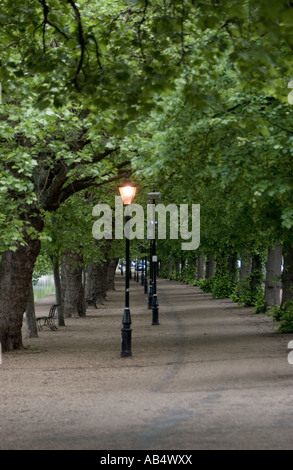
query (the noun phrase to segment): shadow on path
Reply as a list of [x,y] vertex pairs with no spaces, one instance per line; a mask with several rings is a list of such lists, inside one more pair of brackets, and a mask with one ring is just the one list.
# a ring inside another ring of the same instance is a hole
[[[86,318],[66,318],[66,326],[55,332],[43,329],[35,340],[24,340],[27,350],[4,354],[0,368],[1,398],[0,449],[65,449],[140,450],[255,449],[291,449],[293,445],[293,402],[292,398],[293,368],[287,362],[287,345],[291,335],[282,336],[275,334],[270,319],[253,313],[252,309],[242,309],[228,300],[215,300],[195,287],[167,280],[158,280],[160,326],[151,325],[151,311],[147,309],[147,299],[140,284],[131,281],[130,306],[132,318],[132,336],[133,358],[120,358],[122,317],[124,306],[124,278],[117,274],[115,291],[109,292],[107,300],[97,310],[88,308]],[[52,297],[36,303],[37,314],[44,312],[52,302]]]

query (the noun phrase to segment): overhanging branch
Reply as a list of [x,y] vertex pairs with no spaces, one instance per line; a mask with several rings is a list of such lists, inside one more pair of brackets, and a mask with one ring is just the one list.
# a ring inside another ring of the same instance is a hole
[[59,199],[59,205],[69,198],[71,196],[76,193],[89,188],[97,188],[106,184],[116,181],[120,180],[125,177],[124,171],[113,176],[101,181],[96,181],[96,179],[91,177],[85,178],[76,182],[72,183],[62,190]]
[[71,6],[74,12],[78,27],[78,41],[81,49],[80,56],[76,71],[73,80],[73,82],[76,88],[79,89],[78,80],[78,78],[83,66],[84,59],[86,48],[86,41],[84,35],[82,22],[80,13],[78,8],[73,0],[67,0],[68,2]]

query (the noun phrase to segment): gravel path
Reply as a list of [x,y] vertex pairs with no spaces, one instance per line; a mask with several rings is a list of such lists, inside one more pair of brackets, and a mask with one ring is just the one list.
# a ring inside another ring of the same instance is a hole
[[[55,332],[45,329],[39,333],[39,338],[23,340],[27,350],[3,354],[0,368],[1,402],[0,449],[69,449],[133,450],[262,449],[293,449],[293,366],[287,363],[287,345],[293,335],[277,335],[269,318],[253,313],[252,309],[239,308],[228,300],[215,300],[195,287],[167,280],[158,280],[160,326],[151,326],[151,315],[142,286],[131,280],[132,358],[120,358],[121,324],[124,305],[124,278],[117,274],[116,291],[109,293],[108,299],[96,310],[89,307],[86,318],[66,318],[66,326]],[[50,297],[36,303],[37,314],[46,313],[55,299]]]

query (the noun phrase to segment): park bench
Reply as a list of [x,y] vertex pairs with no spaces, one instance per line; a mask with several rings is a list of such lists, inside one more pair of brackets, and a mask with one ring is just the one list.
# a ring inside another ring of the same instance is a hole
[[94,297],[90,299],[88,298],[87,297],[86,302],[88,306],[92,306],[96,309],[98,309],[96,301],[96,298]]
[[53,331],[57,330],[57,326],[55,324],[55,316],[56,308],[60,305],[56,304],[53,304],[50,308],[48,316],[37,317],[36,320],[37,324],[37,328],[40,332],[41,331],[43,327],[47,326],[48,327]]

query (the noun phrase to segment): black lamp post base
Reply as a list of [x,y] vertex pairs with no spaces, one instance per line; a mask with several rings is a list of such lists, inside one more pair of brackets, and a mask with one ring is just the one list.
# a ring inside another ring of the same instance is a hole
[[159,304],[157,296],[157,294],[153,294],[152,312],[152,325],[159,325]]
[[148,299],[148,309],[151,310],[152,308],[153,298],[152,287],[151,282],[149,286]]
[[132,351],[131,340],[132,330],[129,328],[122,328],[121,332],[122,348],[121,353],[121,357],[131,357],[132,355]]
[[158,309],[152,309],[152,325],[157,325],[161,324],[159,322],[159,313]]
[[131,352],[122,351],[121,354],[121,358],[132,357],[132,352],[130,351]]

